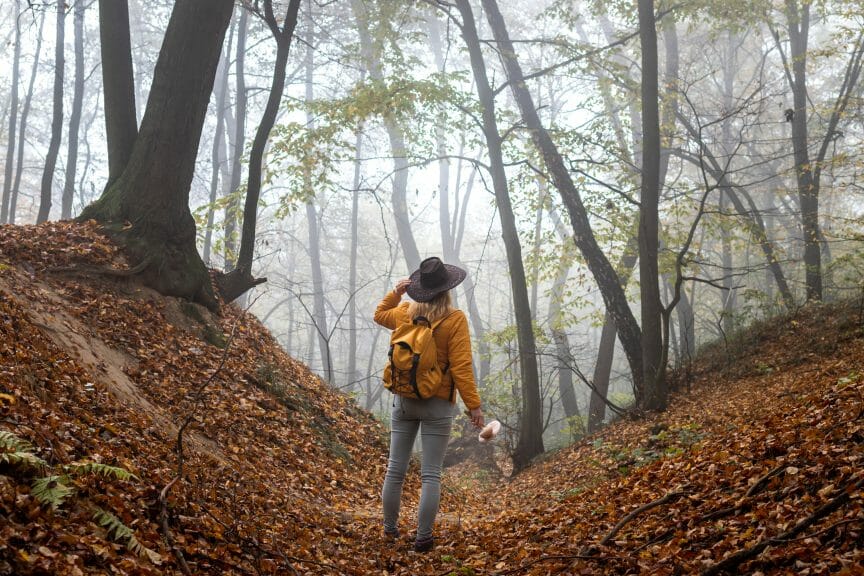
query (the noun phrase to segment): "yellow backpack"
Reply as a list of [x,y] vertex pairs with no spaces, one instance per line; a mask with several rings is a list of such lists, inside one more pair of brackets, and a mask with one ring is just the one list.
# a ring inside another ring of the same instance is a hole
[[[412,323],[401,324],[392,332],[388,355],[389,361],[384,370],[383,378],[384,386],[394,394],[417,399],[428,399],[436,394],[450,365],[440,368],[437,358],[437,348],[434,338],[434,330],[450,315],[430,324],[427,318],[420,316],[414,318]],[[451,385],[451,401],[453,392]]]

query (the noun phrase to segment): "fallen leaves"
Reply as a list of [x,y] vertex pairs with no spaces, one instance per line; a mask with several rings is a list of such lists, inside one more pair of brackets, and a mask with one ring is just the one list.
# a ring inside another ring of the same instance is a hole
[[[413,553],[410,537],[392,544],[381,536],[379,495],[387,448],[380,425],[281,351],[258,321],[227,305],[219,317],[137,286],[134,279],[74,274],[75,267],[126,267],[121,254],[91,225],[62,222],[30,227],[0,226],[0,427],[28,440],[52,467],[88,461],[125,468],[141,480],[121,485],[97,478],[75,487],[80,495],[55,512],[36,503],[26,480],[0,467],[0,574],[178,573],[177,562],[160,534],[158,492],[176,475],[176,428],[191,414],[183,477],[168,497],[170,529],[195,574],[660,574],[697,574],[751,549],[759,551],[732,569],[756,574],[854,574],[864,558],[864,493],[858,483],[864,458],[864,342],[853,313],[820,309],[766,327],[767,334],[733,362],[716,354],[692,366],[692,393],[677,393],[668,412],[639,421],[623,421],[548,458],[507,483],[460,482],[454,475],[471,473],[468,467],[448,471],[432,554]],[[162,562],[160,566],[112,541],[90,516],[89,504],[111,511]],[[418,473],[413,467],[405,491],[403,533],[409,530],[419,491]],[[128,380],[128,399],[111,392],[121,376]],[[57,333],[79,331],[81,338],[57,338]]]

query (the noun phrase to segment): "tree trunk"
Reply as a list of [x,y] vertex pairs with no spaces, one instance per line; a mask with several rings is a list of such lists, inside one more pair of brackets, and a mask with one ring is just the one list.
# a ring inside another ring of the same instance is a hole
[[189,298],[215,309],[217,304],[213,294],[209,274],[196,248],[195,222],[189,209],[189,194],[199,142],[223,41],[233,8],[233,0],[178,0],[174,6],[155,68],[148,103],[130,159],[120,178],[102,194],[101,198],[86,208],[79,219],[95,218],[124,245],[133,265],[147,263],[140,275],[144,282],[163,294]]
[[807,301],[822,299],[821,267],[821,255],[819,247],[819,239],[818,202],[819,198],[818,183],[813,181],[813,172],[809,157],[807,116],[808,118],[806,74],[809,28],[810,2],[803,2],[799,10],[797,0],[786,0],[786,13],[789,35],[791,70],[790,88],[793,97],[792,142],[801,214],[802,230],[804,241],[804,257],[806,292]]
[[[558,260],[556,272],[551,291],[548,314],[548,321],[556,349],[556,365],[558,373],[559,392],[565,414],[572,427],[573,420],[580,415],[577,399],[573,383],[574,360],[571,352],[569,339],[565,329],[562,311],[562,303],[565,297],[565,289],[570,267],[570,260],[562,257]],[[569,242],[569,235],[559,213],[552,204],[547,204],[546,208],[553,226],[562,242]],[[538,177],[539,184],[541,189],[540,195],[545,197],[547,193],[547,185],[545,180]]]
[[561,195],[567,209],[574,232],[574,242],[582,254],[598,285],[607,309],[615,321],[623,347],[627,356],[638,397],[642,392],[642,366],[641,331],[627,301],[620,279],[594,238],[586,210],[565,163],[557,147],[541,123],[530,93],[525,85],[524,75],[518,62],[504,22],[495,0],[482,0],[483,4],[507,74],[508,82],[526,126],[530,131],[535,144],[540,151],[555,186]]
[[607,311],[604,318],[592,382],[593,385],[589,402],[588,433],[593,433],[601,428],[605,419],[606,402],[610,383],[611,370],[614,357],[614,350],[617,333],[614,321]]
[[679,358],[686,362],[691,362],[695,357],[696,351],[695,320],[692,305],[686,291],[682,289],[680,293],[680,300],[676,308],[678,320],[680,349],[679,347]]
[[74,7],[74,25],[75,79],[72,108],[70,117],[68,133],[68,152],[63,193],[61,201],[61,219],[71,218],[75,187],[76,183],[75,178],[77,168],[79,133],[83,105],[84,85],[84,29],[85,5],[84,0],[76,0]]
[[128,0],[99,0],[100,34],[106,135],[108,148],[109,174],[105,189],[111,186],[123,172],[129,160],[137,135],[137,120],[135,86],[131,48]]
[[[399,241],[406,261],[407,269],[412,271],[418,268],[421,260],[411,226],[407,200],[408,165],[404,132],[392,119],[384,117],[384,125],[387,133],[393,159],[393,184],[391,200]],[[351,5],[358,27],[363,65],[369,72],[372,79],[376,81],[384,81],[383,73],[379,59],[380,54],[376,53],[377,48],[373,43],[374,35],[368,13],[362,1],[352,0]]]
[[[311,179],[311,173],[306,169],[304,176],[306,195],[309,199],[306,204],[307,223],[309,239],[309,250],[313,284],[313,314],[312,321],[317,334],[318,345],[325,377],[328,383],[333,383],[333,370],[329,338],[329,333],[325,305],[323,277],[321,262],[321,252],[318,215],[313,199],[314,195]],[[307,4],[306,19],[306,37],[305,76],[306,100],[311,103],[314,98],[313,84],[314,62],[314,39],[311,0],[306,0]],[[307,112],[307,124],[310,128],[314,127],[314,118],[311,113]]]
[[53,112],[51,130],[51,136],[41,183],[41,191],[40,204],[36,222],[41,223],[48,220],[52,203],[52,199],[54,172],[57,162],[62,135],[63,121],[63,98],[65,55],[64,49],[65,35],[65,0],[57,0],[57,11],[54,82],[53,91]]
[[559,264],[553,284],[548,313],[552,336],[556,349],[556,365],[558,372],[558,378],[559,392],[565,416],[572,425],[572,420],[580,415],[577,399],[573,383],[573,367],[574,361],[571,353],[569,339],[562,325],[561,303],[564,298],[564,289],[569,271],[569,267],[563,258]]
[[45,19],[45,10],[41,14],[35,54],[27,91],[21,115],[18,142],[17,161],[11,193],[8,217],[8,222],[14,224],[16,219],[17,203],[22,173],[23,173],[23,163],[26,140],[26,129],[34,88],[36,77],[38,72],[41,53],[42,41],[42,35]]
[[230,272],[234,269],[238,256],[236,250],[237,245],[236,234],[240,210],[239,189],[241,181],[242,171],[241,162],[245,145],[245,128],[247,109],[247,98],[245,80],[245,63],[246,43],[248,28],[248,10],[241,6],[237,37],[236,61],[235,66],[236,74],[235,115],[234,136],[230,185],[230,196],[224,211],[224,268],[226,272]]
[[[348,317],[349,323],[348,365],[348,382],[359,382],[360,376],[357,370],[357,307],[356,303],[357,287],[357,265],[359,241],[359,199],[361,180],[361,168],[363,127],[362,123],[356,128],[355,141],[354,170],[352,188],[352,201],[350,227],[349,293]],[[361,83],[365,77],[365,69],[361,69]],[[349,390],[353,389],[353,383]]]
[[[457,201],[451,217],[450,198],[450,160],[443,157],[447,154],[446,145],[447,126],[440,124],[436,126],[436,146],[439,157],[439,221],[444,262],[449,262],[468,270],[467,266],[460,261],[461,244],[458,239],[460,227],[460,215],[464,214],[464,206],[461,212],[458,203],[458,177],[457,175],[456,197]],[[469,316],[478,353],[475,359],[475,368],[478,385],[482,388],[490,370],[489,347],[485,337],[485,330],[475,296],[473,279],[469,271],[463,284],[463,292],[469,312]],[[441,42],[439,21],[434,15],[430,15],[427,21],[429,32],[429,40],[439,73],[445,73],[445,62]]]
[[268,139],[276,120],[286,81],[286,67],[298,15],[300,0],[290,0],[281,30],[272,9],[272,0],[264,0],[264,19],[274,37],[277,47],[273,78],[266,106],[254,138],[250,153],[246,196],[244,209],[240,249],[235,270],[218,278],[220,292],[227,303],[233,301],[249,289],[266,281],[266,278],[253,278],[252,269],[257,221],[257,211],[262,185],[263,158]]
[[642,70],[641,93],[643,128],[643,152],[639,236],[639,255],[642,337],[643,375],[645,390],[643,407],[650,410],[666,410],[667,394],[664,375],[665,367],[661,365],[663,346],[661,319],[662,302],[660,297],[658,268],[660,165],[660,137],[658,95],[658,54],[653,0],[638,0]]
[[[730,226],[725,220],[729,202],[729,193],[727,189],[721,187],[718,202],[719,215],[721,219],[719,230],[721,237],[721,258],[723,274],[721,296],[723,328],[726,334],[732,334],[735,328],[734,307],[735,297],[733,271],[732,242]],[[723,65],[723,78],[722,109],[731,112],[734,108],[734,82],[737,69],[736,55],[737,35],[734,31],[727,31],[725,54]],[[728,112],[721,123],[721,140],[720,145],[723,158],[731,158],[735,147],[732,136],[732,125],[733,117]]]
[[222,165],[227,156],[225,152],[225,111],[227,100],[229,68],[230,64],[229,60],[233,41],[233,26],[228,39],[227,49],[223,52],[217,69],[216,94],[216,125],[213,137],[211,159],[212,166],[209,201],[204,239],[202,251],[202,258],[206,266],[210,267],[211,261],[212,238],[215,222],[215,205],[218,195],[219,181]]
[[2,196],[2,208],[0,208],[0,223],[6,223],[8,218],[12,186],[14,159],[16,148],[16,144],[18,113],[18,87],[20,74],[21,32],[20,19],[23,14],[20,10],[20,0],[15,1],[15,31],[9,115],[9,126],[7,140],[7,150],[5,162],[4,182]]
[[502,152],[502,141],[495,116],[494,96],[490,87],[472,10],[468,0],[457,0],[457,7],[463,19],[462,33],[468,48],[478,96],[482,110],[483,130],[488,150],[492,182],[502,226],[502,235],[507,256],[516,323],[522,393],[521,419],[517,444],[513,457],[514,471],[523,470],[533,458],[544,451],[542,435],[543,427],[542,408],[533,325],[517,227],[511,205]]

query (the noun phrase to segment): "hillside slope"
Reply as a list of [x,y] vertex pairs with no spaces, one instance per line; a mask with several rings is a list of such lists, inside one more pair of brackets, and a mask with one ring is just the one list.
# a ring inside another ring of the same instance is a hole
[[415,469],[406,490],[405,540],[388,544],[380,533],[378,494],[386,460],[386,433],[378,423],[285,354],[255,318],[226,305],[221,316],[137,286],[122,271],[128,264],[92,226],[54,223],[33,227],[0,227],[0,574],[376,574],[692,574],[725,573],[804,574],[863,573],[864,335],[859,307],[814,307],[747,333],[746,339],[716,349],[693,365],[666,413],[639,420],[617,422],[603,432],[547,457],[510,482],[478,481],[466,465],[447,472],[434,552],[423,555],[410,551],[410,519],[420,484]]
[[[791,317],[754,327],[728,346],[718,344],[690,367],[689,390],[676,393],[667,412],[636,421],[620,421],[593,437],[549,457],[501,489],[478,496],[475,506],[481,508],[495,501],[491,514],[466,529],[479,548],[468,563],[504,574],[864,574],[864,309],[858,304],[807,307]],[[677,374],[679,389],[689,387]]]
[[[24,451],[43,459],[48,467],[0,461],[0,574],[177,573],[178,562],[164,538],[163,507],[170,536],[193,573],[282,573],[291,566],[322,573],[358,571],[353,533],[377,508],[378,486],[386,460],[386,435],[378,423],[281,351],[275,341],[253,317],[226,305],[220,318],[202,308],[155,294],[116,272],[126,266],[114,248],[90,226],[56,223],[33,227],[0,227],[0,429],[34,446]],[[34,499],[33,481],[49,476],[60,477],[72,463],[87,461],[121,467],[137,477],[123,482],[104,470],[53,481],[76,489],[76,494],[54,509]],[[97,507],[121,520],[144,550],[100,527],[94,516]],[[178,431],[183,426],[183,479],[161,493],[178,473]],[[14,452],[6,435],[5,453]]]

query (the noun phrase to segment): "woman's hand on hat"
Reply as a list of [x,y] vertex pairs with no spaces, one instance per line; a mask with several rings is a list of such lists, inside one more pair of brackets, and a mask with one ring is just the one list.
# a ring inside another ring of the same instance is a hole
[[482,409],[478,407],[470,410],[469,415],[471,421],[475,428],[482,428],[485,424],[484,417]]
[[411,283],[411,280],[408,278],[404,278],[397,281],[394,290],[397,295],[401,295],[405,294],[407,290]]

